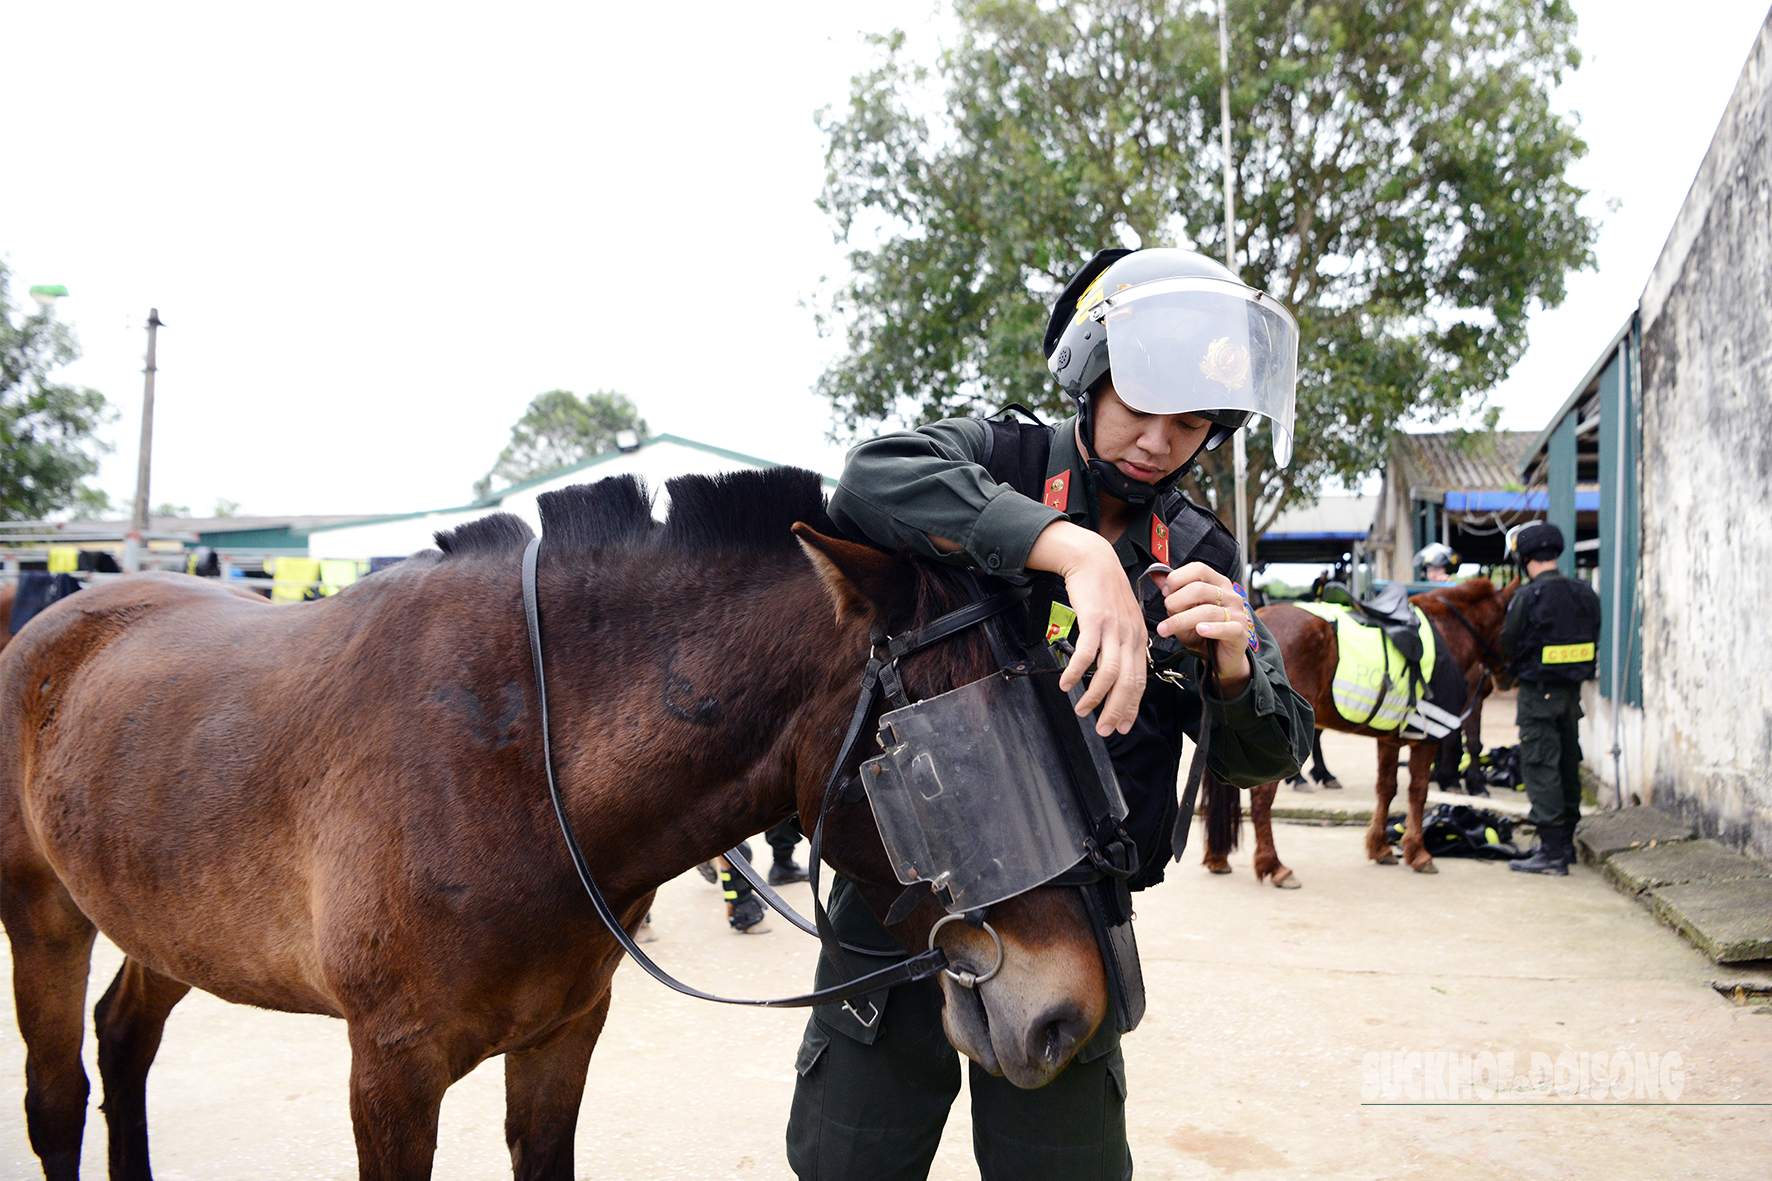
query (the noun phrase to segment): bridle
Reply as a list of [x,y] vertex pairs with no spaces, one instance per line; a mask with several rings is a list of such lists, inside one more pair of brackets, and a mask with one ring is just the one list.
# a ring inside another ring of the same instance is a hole
[[1482,652],[1484,665],[1492,675],[1506,677],[1508,663],[1505,657],[1488,639],[1483,636],[1457,607],[1443,599],[1436,599],[1437,604],[1444,608],[1471,636],[1479,646]]
[[[726,1004],[784,1008],[846,1003],[862,995],[946,972],[967,987],[989,979],[1001,965],[1001,940],[979,915],[955,915],[986,929],[998,946],[998,964],[983,975],[953,968],[934,938],[947,919],[934,925],[928,950],[882,968],[851,977],[844,983],[794,997],[771,999],[734,999],[705,992],[677,980],[648,957],[634,941],[597,884],[569,819],[552,762],[536,573],[541,537],[530,540],[522,560],[522,597],[535,678],[544,766],[551,802],[577,876],[603,924],[626,953],[655,980],[685,995]],[[906,700],[897,662],[1001,614],[1029,596],[1026,587],[1005,590],[951,611],[923,626],[890,637],[876,625],[856,707],[823,792],[819,816],[811,836],[810,873],[815,919],[812,923],[794,913],[736,852],[727,860],[758,889],[759,894],[799,928],[817,936],[836,962],[848,966],[847,952],[878,956],[901,955],[848,944],[837,939],[819,895],[818,878],[825,818],[837,804],[859,801],[860,784],[843,773],[882,693],[894,701]],[[886,918],[887,925],[903,919],[927,894],[906,889]],[[856,1016],[869,1026],[879,1019],[877,1008],[870,1019]]]

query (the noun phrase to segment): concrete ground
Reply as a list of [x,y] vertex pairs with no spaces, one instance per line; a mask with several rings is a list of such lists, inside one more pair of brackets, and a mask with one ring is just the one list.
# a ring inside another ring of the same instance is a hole
[[[1225,878],[1205,874],[1192,853],[1163,886],[1138,896],[1138,933],[1151,1002],[1145,1024],[1127,1039],[1130,1133],[1140,1178],[1756,1178],[1772,1175],[1772,1014],[1753,988],[1772,982],[1772,963],[1718,967],[1592,869],[1579,865],[1564,879],[1510,873],[1504,864],[1441,858],[1437,876],[1366,863],[1358,826],[1278,825],[1279,852],[1306,884],[1288,892],[1254,884],[1245,847]],[[577,1139],[580,1178],[788,1178],[781,1145],[802,1015],[713,1005],[672,994],[628,965],[618,973],[612,1016],[592,1065]],[[356,1176],[346,1094],[348,1055],[340,1022],[242,1009],[194,993],[173,1013],[149,1088],[156,1175],[163,1181],[258,1177],[348,1179]],[[691,873],[664,886],[654,913],[657,959],[690,982],[731,996],[782,996],[808,986],[815,945],[777,919],[766,936],[730,935],[716,889]],[[445,1179],[509,1176],[502,1136],[502,1079],[495,1059],[455,1086],[445,1102],[435,1176]],[[22,1128],[23,1050],[11,1021],[0,1032],[0,1179],[40,1176]],[[1337,738],[1329,759],[1351,798],[1371,791],[1371,745]],[[974,1177],[964,1100],[956,1107],[932,1177]],[[94,1094],[82,1177],[104,1176],[104,1130]],[[1622,1051],[1631,1067],[1576,1095],[1578,1075]],[[119,961],[107,944],[96,958],[90,999],[96,999]],[[1466,1054],[1480,1072],[1472,1089],[1447,1084]],[[1746,985],[1737,1003],[1712,986]],[[1656,1093],[1639,1085],[1653,1061]],[[1513,1074],[1492,1089],[1507,1054]]]

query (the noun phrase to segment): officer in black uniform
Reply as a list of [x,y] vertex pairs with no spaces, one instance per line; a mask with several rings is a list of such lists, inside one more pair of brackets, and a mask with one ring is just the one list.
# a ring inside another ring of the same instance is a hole
[[[1123,826],[1139,847],[1133,890],[1160,882],[1181,815],[1175,794],[1182,737],[1211,724],[1209,764],[1221,780],[1246,787],[1291,775],[1308,752],[1315,725],[1310,706],[1288,684],[1276,642],[1250,610],[1235,579],[1236,542],[1215,518],[1173,490],[1200,451],[1226,441],[1256,412],[1270,419],[1280,463],[1289,456],[1297,339],[1290,315],[1212,260],[1178,249],[1104,250],[1074,278],[1054,309],[1044,343],[1049,367],[1080,413],[1054,427],[954,418],[871,440],[853,450],[830,508],[832,520],[850,534],[936,561],[1033,583],[1031,623],[1052,641],[1075,634],[1076,651],[1060,684],[1067,689],[1095,667],[1077,712],[1095,715],[1131,813]],[[961,1080],[957,1054],[942,1030],[942,997],[934,982],[921,981],[869,996],[864,1003],[815,1009],[797,1059],[798,1081],[787,1135],[789,1163],[802,1181],[914,1181],[926,1175]],[[1133,1175],[1125,1128],[1125,1072],[1112,1013],[1054,1080],[1032,1091],[970,1067],[975,1154],[985,1181],[1118,1181]],[[831,890],[830,920],[845,944],[899,954],[851,884],[839,877]],[[832,985],[842,976],[830,957],[821,957],[816,983]]]
[[1580,811],[1578,720],[1582,717],[1580,683],[1593,677],[1601,614],[1598,596],[1585,582],[1565,577],[1556,567],[1566,542],[1557,526],[1539,522],[1516,531],[1510,539],[1510,550],[1523,565],[1529,582],[1514,593],[1499,641],[1519,682],[1516,717],[1522,773],[1531,807],[1527,820],[1537,828],[1541,842],[1532,857],[1511,862],[1511,870],[1564,876],[1574,859],[1572,836]]

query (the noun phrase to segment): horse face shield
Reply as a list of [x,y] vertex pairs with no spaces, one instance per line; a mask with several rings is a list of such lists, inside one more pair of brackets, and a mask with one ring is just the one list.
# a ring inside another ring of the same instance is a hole
[[950,914],[978,910],[1044,884],[1090,859],[1095,827],[1084,811],[1085,785],[1092,776],[1105,790],[1109,816],[1116,825],[1127,813],[1103,741],[1067,709],[1068,724],[1082,742],[1065,743],[1069,735],[1054,730],[1050,703],[1040,700],[1044,689],[1066,699],[1037,672],[1007,669],[949,692],[884,714],[879,731],[883,754],[862,764],[862,781],[898,881],[907,885],[926,883]]
[[[1059,689],[1052,652],[1040,643],[1027,652],[1030,657],[945,694],[886,713],[880,720],[882,755],[863,763],[861,779],[896,876],[908,887],[926,886],[950,914],[981,922],[985,907],[1042,885],[1078,886],[1101,953],[1119,1032],[1131,1032],[1146,1008],[1142,974],[1132,930],[1128,880],[1137,868],[1136,846],[1121,825],[1128,812],[1104,743],[1074,712],[1074,700]],[[963,987],[976,983],[956,974]]]

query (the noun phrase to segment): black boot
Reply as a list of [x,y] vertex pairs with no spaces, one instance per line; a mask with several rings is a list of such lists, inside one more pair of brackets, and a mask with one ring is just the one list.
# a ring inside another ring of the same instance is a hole
[[1569,863],[1565,855],[1569,847],[1568,834],[1572,826],[1560,825],[1544,825],[1539,830],[1539,844],[1530,857],[1515,860],[1510,863],[1510,869],[1519,872],[1546,874],[1557,876],[1567,876]]
[[807,871],[793,860],[791,851],[785,854],[778,850],[767,876],[767,881],[770,886],[775,887],[808,881]]
[[1577,822],[1568,822],[1562,828],[1561,847],[1560,851],[1565,867],[1571,866],[1577,863],[1578,856],[1573,844],[1573,835]]

